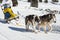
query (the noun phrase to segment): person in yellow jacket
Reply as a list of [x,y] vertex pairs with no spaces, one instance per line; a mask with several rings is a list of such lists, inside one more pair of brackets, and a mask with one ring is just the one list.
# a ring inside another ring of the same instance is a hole
[[4,9],[2,9],[3,11],[6,22],[9,23],[8,21],[12,21],[10,20],[16,19],[16,25],[20,26],[22,25],[18,22],[17,21],[16,17],[17,18],[19,19],[19,16],[17,14],[13,13],[12,9],[10,8],[12,7],[8,7],[6,3],[6,6],[4,3]]
[[3,12],[6,20],[10,20],[15,18],[19,16],[18,15],[14,13],[13,12],[11,8],[9,6],[8,8],[6,4],[4,7],[4,8]]

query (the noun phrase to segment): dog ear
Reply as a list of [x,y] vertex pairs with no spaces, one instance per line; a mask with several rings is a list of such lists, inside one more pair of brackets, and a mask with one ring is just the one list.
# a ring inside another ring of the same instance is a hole
[[53,15],[55,17],[56,17],[54,13]]

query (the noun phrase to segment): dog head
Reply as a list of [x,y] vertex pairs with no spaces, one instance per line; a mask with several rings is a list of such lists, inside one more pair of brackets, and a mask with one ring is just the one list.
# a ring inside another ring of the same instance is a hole
[[51,21],[55,23],[56,23],[56,18],[55,14],[49,14],[48,16]]
[[38,24],[40,21],[40,20],[39,16],[37,16],[36,15],[35,20]]
[[55,14],[52,14],[54,23],[56,23],[56,18]]

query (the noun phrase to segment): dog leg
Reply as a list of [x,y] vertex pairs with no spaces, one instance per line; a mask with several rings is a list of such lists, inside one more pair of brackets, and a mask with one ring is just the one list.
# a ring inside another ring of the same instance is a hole
[[35,26],[36,25],[32,25],[33,30],[31,31],[35,32],[36,31]]
[[37,31],[34,25],[33,32],[36,33],[37,33]]
[[40,32],[40,29],[41,25],[39,23],[38,25],[38,32]]
[[30,30],[29,29],[29,24],[27,24],[26,27],[26,31]]
[[36,32],[35,26],[31,27],[34,29],[31,31]]
[[33,25],[32,29],[33,27],[33,32],[37,33],[36,26],[35,22],[33,22],[32,27]]
[[52,31],[52,26],[48,24],[49,30],[50,31]]
[[44,32],[47,33],[46,28],[46,24],[44,27]]

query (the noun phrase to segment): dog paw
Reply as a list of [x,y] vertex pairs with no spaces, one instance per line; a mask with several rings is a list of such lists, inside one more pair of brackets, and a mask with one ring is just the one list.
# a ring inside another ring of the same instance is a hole
[[35,32],[33,29],[32,32]]
[[33,31],[36,35],[38,32],[33,30],[32,33]]
[[46,31],[45,34],[48,34]]
[[34,33],[36,34],[39,33],[35,31]]
[[40,32],[40,30],[37,31]]

